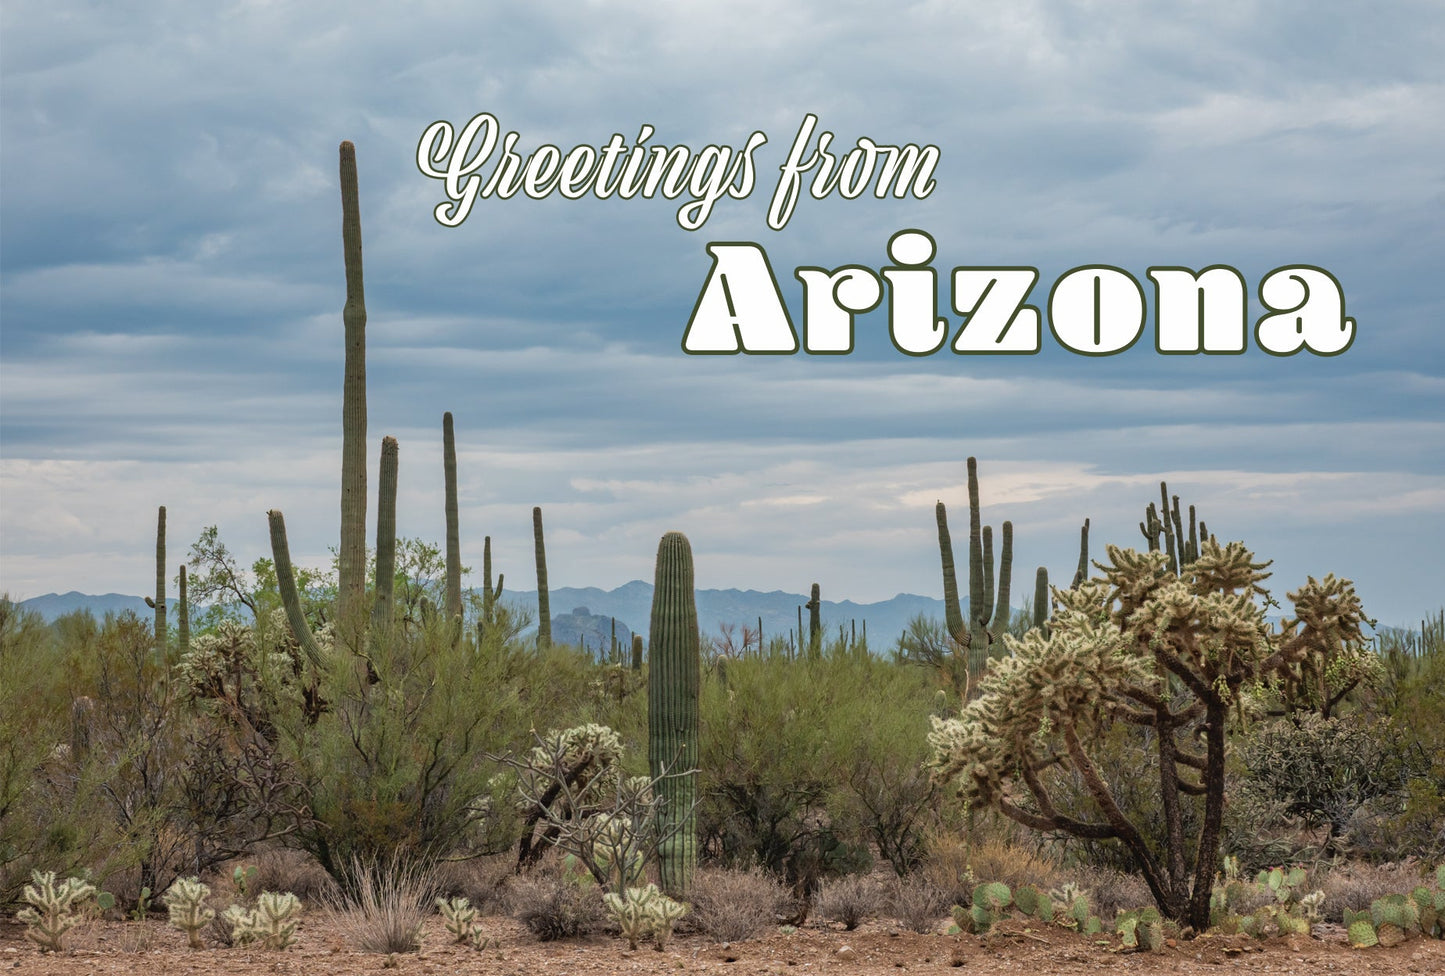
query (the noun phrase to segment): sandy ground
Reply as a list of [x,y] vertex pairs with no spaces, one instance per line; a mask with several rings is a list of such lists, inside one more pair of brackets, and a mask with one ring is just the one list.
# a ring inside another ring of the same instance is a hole
[[682,933],[662,953],[648,946],[629,952],[625,942],[609,935],[541,943],[512,918],[487,918],[486,929],[500,944],[481,951],[451,944],[439,917],[429,921],[424,932],[422,951],[394,956],[359,952],[344,944],[334,924],[318,914],[303,922],[297,944],[283,952],[244,948],[188,949],[184,936],[158,919],[141,922],[90,921],[70,932],[62,954],[42,954],[13,922],[0,923],[0,971],[40,976],[76,973],[113,974],[344,974],[377,972],[540,976],[705,973],[876,976],[887,973],[1064,974],[1113,972],[1189,974],[1268,973],[1370,974],[1445,973],[1445,942],[1415,938],[1391,949],[1351,950],[1338,926],[1324,926],[1315,936],[1257,941],[1241,937],[1200,939],[1178,943],[1153,954],[1126,952],[1057,927],[1030,928],[1011,920],[987,938],[943,933],[916,934],[880,921],[866,924],[853,932],[819,922],[798,930],[730,944]]

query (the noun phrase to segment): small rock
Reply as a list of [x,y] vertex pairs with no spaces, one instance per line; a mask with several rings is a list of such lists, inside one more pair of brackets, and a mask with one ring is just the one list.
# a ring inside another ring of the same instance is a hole
[[851,961],[856,959],[857,955],[856,951],[847,945],[842,945],[835,953],[836,958],[846,961]]

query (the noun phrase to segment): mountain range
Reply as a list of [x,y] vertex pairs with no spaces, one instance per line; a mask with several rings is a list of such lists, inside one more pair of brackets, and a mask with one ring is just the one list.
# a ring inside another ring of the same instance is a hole
[[[586,644],[595,649],[611,638],[610,620],[616,618],[619,644],[628,646],[633,630],[646,636],[649,626],[653,585],[636,579],[613,589],[561,587],[550,590],[549,599],[553,614],[553,640],[559,643]],[[724,589],[695,591],[700,633],[704,639],[721,637],[723,627],[735,626],[734,640],[740,642],[742,628],[755,632],[760,618],[765,641],[798,629],[799,611],[809,601],[806,595],[775,591]],[[824,635],[835,640],[841,625],[850,636],[867,634],[871,648],[881,651],[891,648],[912,617],[920,615],[943,618],[943,600],[901,593],[890,600],[866,604],[823,600],[820,612]],[[99,618],[108,612],[131,610],[143,617],[153,613],[142,597],[118,594],[90,595],[73,591],[65,594],[48,594],[19,602],[19,607],[37,612],[48,621],[78,610],[89,610]],[[536,591],[504,592],[504,602],[536,613]],[[803,626],[807,627],[807,611],[803,610]]]

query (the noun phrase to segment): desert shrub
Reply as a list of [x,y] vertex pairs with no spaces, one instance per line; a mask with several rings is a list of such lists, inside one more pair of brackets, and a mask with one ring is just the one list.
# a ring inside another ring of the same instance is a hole
[[787,899],[787,894],[774,878],[756,868],[751,870],[705,869],[698,871],[687,894],[692,910],[688,918],[694,927],[716,941],[738,941],[756,937],[771,929],[776,923],[777,917]]
[[447,898],[464,897],[483,914],[509,914],[510,887],[516,864],[515,857],[508,853],[452,862],[443,862],[437,866],[437,878],[440,894]]
[[515,832],[494,830],[495,822],[514,823],[513,798],[488,755],[522,745],[529,720],[523,710],[519,689],[525,683],[546,682],[546,674],[528,673],[526,658],[489,642],[479,649],[466,640],[454,641],[452,629],[439,622],[413,631],[395,627],[392,640],[374,644],[367,669],[337,662],[323,679],[321,692],[329,706],[317,716],[291,711],[280,724],[282,745],[299,785],[295,805],[307,810],[288,842],[308,852],[344,888],[354,884],[348,873],[353,863],[384,863],[397,854],[416,860],[495,852],[515,842]]
[[535,871],[529,876],[518,879],[512,888],[512,914],[531,932],[544,942],[587,935],[598,930],[605,918],[600,888],[592,884],[580,884],[553,867]]
[[[1387,720],[1367,722],[1357,716],[1325,719],[1312,712],[1297,717],[1264,723],[1251,730],[1240,743],[1240,756],[1246,771],[1234,788],[1237,802],[1275,811],[1275,815],[1304,832],[1298,853],[1282,860],[1298,860],[1307,851],[1328,859],[1336,854],[1339,841],[1348,839],[1351,822],[1371,802],[1402,798],[1413,773],[1409,756],[1398,749],[1399,736]],[[1272,825],[1257,815],[1251,825],[1255,830]],[[1312,836],[1323,828],[1323,839]]]
[[421,930],[437,896],[438,884],[434,868],[425,862],[408,860],[395,855],[383,863],[356,861],[348,874],[354,882],[330,900],[327,911],[335,921],[344,941],[364,951],[383,953],[415,952],[420,948]]
[[917,873],[904,877],[894,879],[888,893],[888,907],[893,916],[912,932],[925,933],[934,931],[941,917],[947,915],[953,900],[947,890],[939,886],[924,874]]
[[1081,890],[1088,894],[1090,910],[1102,920],[1112,920],[1119,912],[1133,910],[1150,905],[1153,899],[1147,884],[1138,875],[1096,865],[1083,865],[1065,872],[1069,879]]
[[861,921],[876,914],[884,902],[884,891],[874,880],[855,875],[827,880],[821,886],[815,904],[815,913],[824,919],[841,923],[849,931],[854,930]]
[[1422,863],[1415,861],[1405,861],[1380,865],[1356,861],[1337,865],[1319,872],[1305,887],[1316,887],[1326,895],[1321,911],[1324,918],[1332,921],[1341,919],[1346,909],[1358,912],[1367,910],[1376,899],[1392,894],[1411,891],[1422,882]]
[[[701,696],[701,724],[709,730],[701,745],[698,832],[705,855],[731,866],[756,864],[806,892],[822,877],[869,867],[868,842],[879,836],[887,854],[902,861],[913,857],[929,794],[910,767],[920,755],[931,693],[919,672],[846,650],[811,658],[751,657],[728,661],[705,674]],[[906,731],[910,714],[917,720],[910,736]]]
[[[86,834],[76,822],[76,761],[66,726],[68,698],[59,688],[64,673],[61,646],[54,629],[46,626],[38,614],[22,611],[6,597],[0,597],[0,905],[17,901],[33,870],[44,869],[68,873],[90,860]],[[94,619],[85,614],[91,632],[95,629]]]

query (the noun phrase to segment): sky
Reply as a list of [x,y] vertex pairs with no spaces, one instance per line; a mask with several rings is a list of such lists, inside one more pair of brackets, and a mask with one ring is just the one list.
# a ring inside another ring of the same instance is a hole
[[[208,524],[246,562],[269,553],[265,512],[283,510],[298,564],[327,565],[339,538],[343,275],[337,145],[356,143],[366,275],[370,539],[380,438],[400,440],[399,533],[438,542],[444,535],[441,415],[456,416],[463,556],[479,585],[483,535],[511,588],[533,588],[531,507],[544,508],[550,585],[612,587],[650,575],[659,536],[676,528],[691,538],[699,586],[804,592],[817,581],[825,599],[884,600],[900,592],[942,594],[933,502],[948,503],[956,544],[967,537],[966,457],[978,457],[984,522],[1014,524],[1016,580],[1044,564],[1056,583],[1071,578],[1085,517],[1096,559],[1106,543],[1143,547],[1138,524],[1163,479],[1223,539],[1240,539],[1273,564],[1276,597],[1328,572],[1354,579],[1369,615],[1406,626],[1445,603],[1445,350],[1441,269],[1445,262],[1445,8],[1436,3],[646,3],[82,3],[13,0],[0,9],[0,590],[19,600],[53,591],[146,593],[153,589],[156,506],[166,505],[171,573]],[[1084,356],[1061,345],[1045,323],[1035,356],[903,355],[890,340],[890,284],[878,310],[857,316],[848,355],[686,355],[682,336],[711,274],[710,243],[753,243],[764,251],[795,329],[805,318],[797,267],[884,269],[891,236],[912,228],[934,238],[939,316],[959,328],[949,291],[953,267],[1038,269],[1028,303],[1047,312],[1051,288],[1075,267],[1114,266],[1140,282],[1149,307],[1138,342],[1114,356]],[[424,131],[439,120],[458,130],[487,112],[525,160],[541,146],[743,147],[755,132],[753,189],[720,199],[699,229],[683,229],[676,214],[690,197],[480,197],[457,227],[436,220],[448,188],[417,165]],[[781,230],[768,226],[769,204],[794,140],[809,114],[840,156],[860,143],[938,148],[930,192],[801,198]],[[1240,356],[1160,355],[1149,267],[1235,267],[1247,291],[1248,343]],[[1339,283],[1355,339],[1340,355],[1269,355],[1252,336],[1265,275],[1297,265],[1326,269]]]

